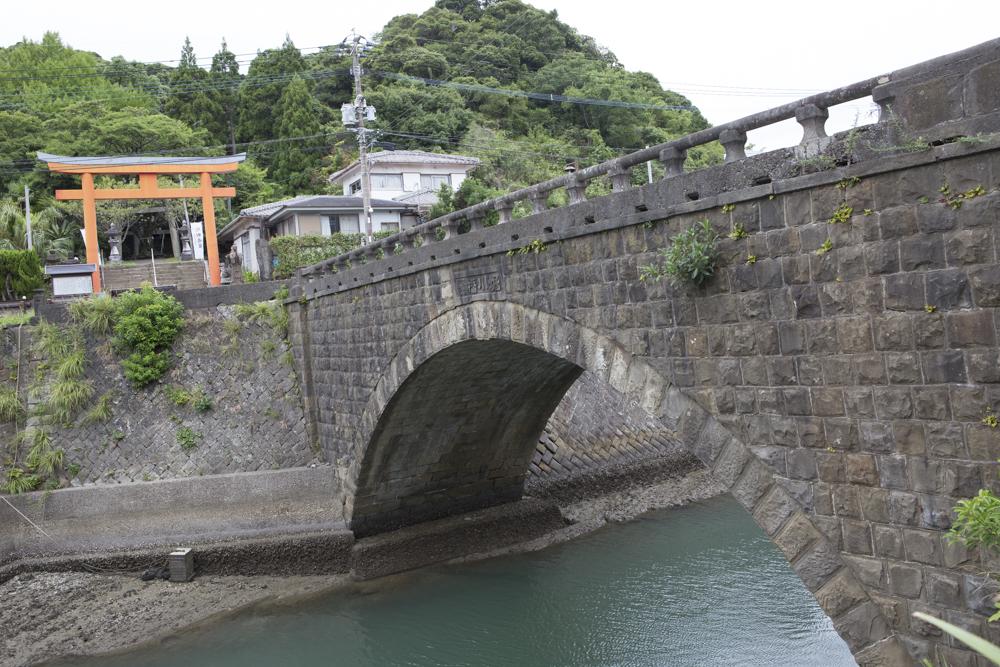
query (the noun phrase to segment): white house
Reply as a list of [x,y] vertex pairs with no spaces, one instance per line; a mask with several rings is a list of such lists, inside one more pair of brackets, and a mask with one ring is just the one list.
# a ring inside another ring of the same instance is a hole
[[[364,233],[361,213],[363,209],[361,196],[306,195],[244,209],[218,233],[219,245],[234,244],[243,262],[243,269],[259,274],[256,251],[256,240],[285,235],[316,235],[329,236],[335,233]],[[417,212],[414,205],[405,202],[373,197],[371,201],[373,224],[373,231],[397,231],[411,226],[417,222]]]
[[[408,150],[372,152],[368,157],[371,179],[371,198],[401,200],[425,210],[437,202],[437,194],[442,184],[447,184],[453,191],[459,188],[469,172],[479,164],[479,160],[473,157]],[[348,166],[332,174],[328,181],[336,188],[341,188],[344,195],[358,195],[361,190],[361,165],[358,160]]]

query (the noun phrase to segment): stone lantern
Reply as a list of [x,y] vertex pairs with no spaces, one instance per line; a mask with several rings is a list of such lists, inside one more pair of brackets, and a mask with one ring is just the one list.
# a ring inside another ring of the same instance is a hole
[[109,261],[112,263],[117,263],[122,261],[121,248],[121,235],[115,223],[112,223],[108,232],[108,236],[110,247]]

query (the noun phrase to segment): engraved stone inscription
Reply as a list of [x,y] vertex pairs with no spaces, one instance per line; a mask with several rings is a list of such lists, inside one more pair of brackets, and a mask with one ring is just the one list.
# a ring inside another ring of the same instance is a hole
[[484,274],[456,277],[456,282],[458,293],[463,296],[486,293],[500,292],[503,288],[502,277],[499,272],[493,272]]

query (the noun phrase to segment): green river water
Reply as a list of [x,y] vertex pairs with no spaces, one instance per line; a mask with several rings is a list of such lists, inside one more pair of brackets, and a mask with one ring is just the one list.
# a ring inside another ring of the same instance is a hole
[[112,658],[92,659],[71,664],[102,667],[405,666],[626,666],[781,665],[834,667],[855,664],[844,642],[775,547],[732,498],[725,496],[679,509],[653,512],[627,524],[612,525],[585,537],[537,552],[454,566],[433,567],[384,580],[369,588],[341,590],[288,607],[251,611],[161,645]]

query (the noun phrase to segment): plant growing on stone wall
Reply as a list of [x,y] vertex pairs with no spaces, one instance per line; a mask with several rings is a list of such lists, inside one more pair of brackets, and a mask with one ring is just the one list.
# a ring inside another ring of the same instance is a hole
[[199,387],[192,393],[192,406],[196,412],[202,413],[207,412],[213,409],[213,400]]
[[841,190],[846,190],[857,185],[861,183],[861,178],[856,176],[846,178],[839,181],[836,185],[837,188]]
[[815,252],[816,255],[823,255],[833,249],[833,244],[831,239],[827,238],[820,246]]
[[0,389],[0,422],[8,423],[15,422],[23,416],[24,412],[24,408],[16,392],[12,388],[4,387]]
[[721,207],[721,211],[724,213],[730,213],[734,211],[737,205],[733,204],[726,204]]
[[702,220],[676,236],[669,247],[661,251],[663,259],[662,264],[651,264],[640,267],[640,280],[660,279],[667,276],[673,284],[689,283],[697,286],[702,284],[714,275],[718,256],[717,245],[718,237],[708,220]]
[[181,426],[176,433],[176,441],[183,451],[189,451],[197,447],[202,438],[201,434],[186,426]]
[[547,250],[546,244],[539,239],[535,239],[526,245],[520,248],[512,249],[507,252],[507,256],[523,255],[530,254],[538,254]]
[[745,229],[742,224],[737,223],[733,227],[732,231],[728,234],[728,238],[732,240],[739,240],[748,237],[749,235]]
[[970,548],[980,546],[996,551],[1000,545],[1000,499],[987,489],[981,489],[975,497],[958,501],[953,510],[956,516],[946,536],[950,542],[959,542]]
[[146,286],[142,290],[125,293],[114,300],[115,308],[113,345],[116,349],[129,355],[123,362],[126,377],[136,386],[144,386],[163,377],[170,365],[169,351],[183,326],[183,306],[174,298]]
[[37,475],[32,474],[17,466],[8,468],[5,482],[2,485],[2,490],[11,494],[18,494],[32,491],[39,487],[43,480]]
[[250,323],[267,322],[283,337],[287,334],[289,319],[287,310],[282,302],[275,300],[238,304],[233,308],[237,318]]
[[839,206],[832,215],[829,221],[830,224],[846,224],[850,223],[851,217],[853,214],[853,208],[845,203]]
[[86,331],[100,335],[106,335],[111,332],[115,313],[115,305],[111,296],[107,294],[101,294],[93,297],[70,302],[68,308],[71,319]]
[[110,420],[112,416],[111,406],[112,392],[104,392],[99,398],[88,412],[84,416],[82,420],[83,424],[88,424],[106,422]]
[[949,185],[946,183],[938,189],[942,196],[939,201],[946,204],[951,208],[955,210],[960,209],[966,200],[985,195],[986,191],[981,184],[962,192],[952,192]]

